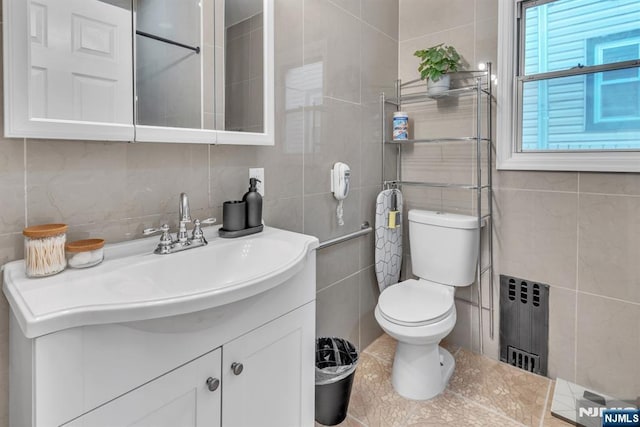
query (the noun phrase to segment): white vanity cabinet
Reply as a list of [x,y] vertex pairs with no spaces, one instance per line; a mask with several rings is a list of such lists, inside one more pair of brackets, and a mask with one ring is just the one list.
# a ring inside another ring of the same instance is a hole
[[[183,364],[175,364],[179,360],[188,359],[206,346],[183,347],[197,336],[214,347],[220,342],[209,331],[190,331],[191,338],[170,340],[170,335],[177,333],[160,330],[142,332],[130,329],[148,325],[120,325],[98,332],[95,338],[82,336],[92,329],[62,331],[27,343],[12,346],[13,359],[24,365],[21,372],[11,371],[11,382],[26,385],[31,382],[35,388],[18,393],[14,383],[11,392],[11,425],[22,426],[124,427],[129,426],[168,427],[236,427],[257,426],[290,427],[309,426],[313,424],[315,304],[311,302],[225,343],[220,347]],[[211,317],[200,313],[205,324],[223,313],[218,313]],[[194,319],[176,319],[179,329]],[[219,328],[235,328],[228,322],[222,321]],[[209,389],[208,378],[219,384]],[[113,340],[118,333],[123,335],[121,340]],[[36,350],[30,353],[24,345]],[[100,339],[104,344],[96,348]],[[160,371],[161,375],[149,378]]]
[[252,427],[312,427],[314,422],[314,395],[316,238],[267,227],[259,235],[236,239],[220,239],[213,228],[205,231],[208,246],[165,256],[153,255],[156,238],[105,246],[105,262],[92,269],[65,271],[55,276],[33,280],[25,277],[23,260],[5,264],[3,290],[11,306],[10,327],[10,356],[9,425],[19,427],[77,426],[89,427],[163,426]]
[[309,351],[308,343],[314,339],[314,325],[311,307],[304,307],[270,322],[265,325],[138,388],[64,425],[71,427],[145,426],[150,427],[187,427],[302,426],[309,423],[309,414],[313,414],[312,401],[300,390],[313,384],[313,356]]
[[[217,427],[221,425],[220,415],[221,395],[219,384],[221,365],[221,350],[217,349],[146,384],[64,425],[71,427],[143,426],[154,427],[198,426]],[[209,390],[207,380],[211,377],[212,390]]]
[[[315,330],[315,320],[303,309],[299,309],[243,336],[223,347],[223,366],[222,381],[224,397],[222,410],[224,427],[263,426],[299,426],[308,425],[314,414],[313,398],[309,399],[309,391],[313,397],[314,389],[314,347],[310,347],[305,343],[314,342]],[[311,307],[307,307],[307,311],[315,312]],[[239,373],[238,366],[243,367]],[[305,389],[310,386],[311,390]]]

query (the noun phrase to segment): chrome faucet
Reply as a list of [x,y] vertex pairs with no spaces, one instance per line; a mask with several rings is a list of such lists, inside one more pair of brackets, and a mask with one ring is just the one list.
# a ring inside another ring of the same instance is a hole
[[186,224],[191,222],[190,212],[188,198],[187,194],[183,192],[180,194],[179,211],[179,216],[178,220],[179,224],[179,230],[177,236],[177,243],[181,245],[189,245],[188,233]]
[[179,213],[179,221],[187,223],[191,222],[190,210],[189,206],[188,197],[184,192],[180,194]]
[[175,240],[171,237],[169,224],[164,224],[158,229],[154,228],[150,228],[143,230],[143,235],[147,236],[158,232],[162,233],[160,240],[154,252],[157,254],[168,254],[206,245],[208,244],[202,231],[202,225],[209,224],[215,224],[216,218],[209,218],[202,221],[195,219],[191,238],[189,238],[186,224],[192,222],[187,194],[183,192],[180,194],[178,223],[179,227]]

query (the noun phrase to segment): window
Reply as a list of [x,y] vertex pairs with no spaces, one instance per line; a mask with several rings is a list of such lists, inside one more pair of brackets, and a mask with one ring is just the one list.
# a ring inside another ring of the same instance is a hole
[[500,3],[498,130],[498,169],[640,171],[640,31],[637,24],[640,20],[640,3],[636,0],[509,0]]

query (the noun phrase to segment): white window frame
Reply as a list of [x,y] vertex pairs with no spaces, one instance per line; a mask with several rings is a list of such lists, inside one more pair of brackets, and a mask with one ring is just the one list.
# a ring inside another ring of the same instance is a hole
[[517,152],[517,121],[519,117],[518,110],[516,73],[517,69],[517,24],[516,13],[520,3],[525,0],[499,0],[498,26],[499,24],[498,46],[497,130],[496,165],[498,170],[576,171],[615,172],[640,172],[640,151],[546,152]]

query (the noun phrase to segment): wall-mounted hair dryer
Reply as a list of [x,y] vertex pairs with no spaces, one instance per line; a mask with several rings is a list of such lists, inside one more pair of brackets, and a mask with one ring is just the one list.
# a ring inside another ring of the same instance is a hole
[[338,201],[338,206],[336,212],[339,227],[340,226],[344,225],[343,214],[343,201],[348,195],[350,187],[350,177],[351,175],[350,168],[347,164],[340,162],[335,163],[331,172],[331,190],[334,196]]

